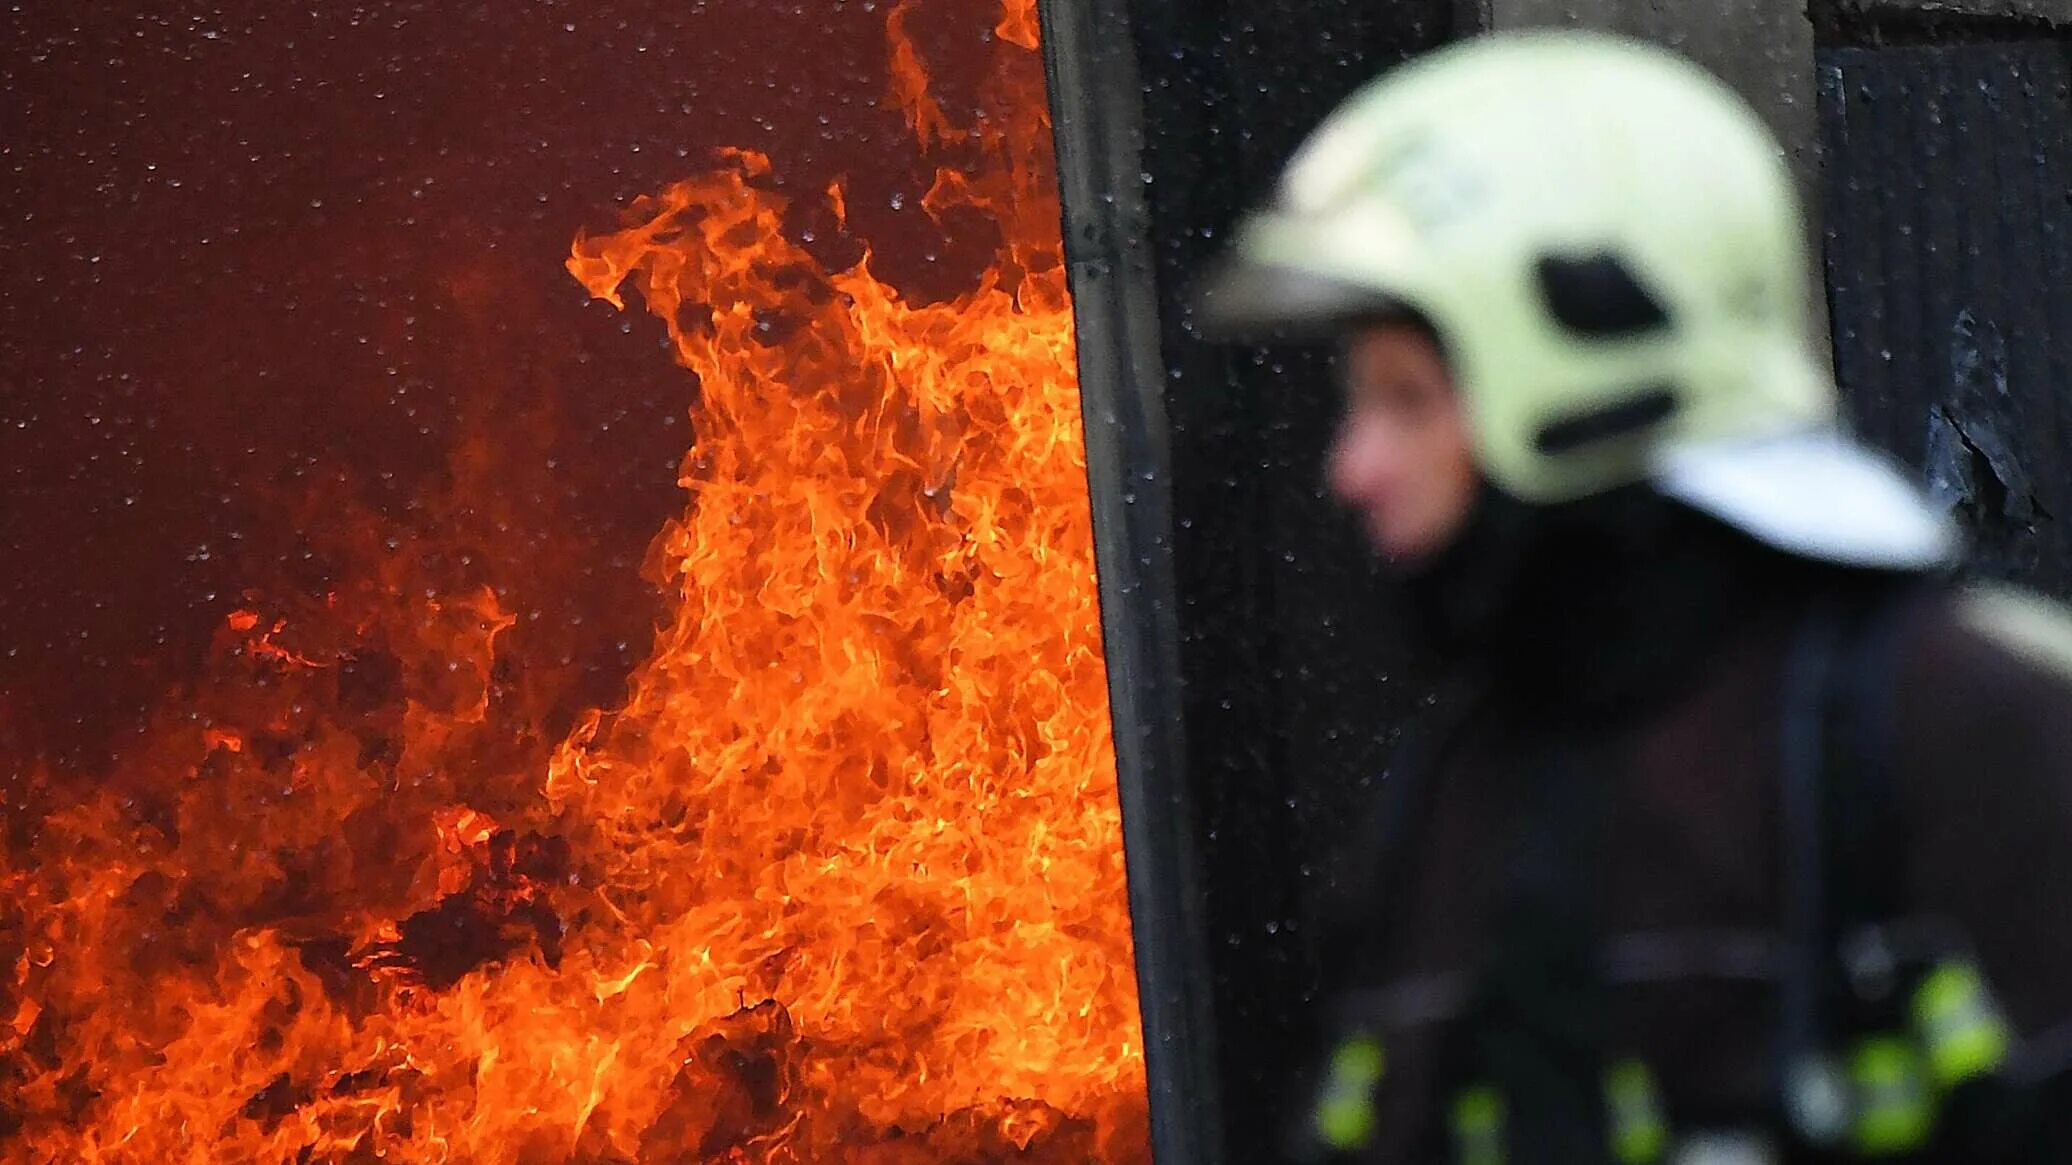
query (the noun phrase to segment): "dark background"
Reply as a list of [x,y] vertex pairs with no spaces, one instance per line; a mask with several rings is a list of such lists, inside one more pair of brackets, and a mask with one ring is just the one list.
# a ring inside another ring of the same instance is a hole
[[1867,434],[1923,470],[1932,488],[1954,506],[1971,534],[1977,569],[1988,575],[2022,580],[2062,596],[2072,591],[2072,300],[2065,276],[2072,268],[2072,41],[2034,24],[1889,18],[1838,22],[1819,50],[1821,136],[1829,167],[1827,261],[1839,377]]
[[1428,702],[1429,678],[1380,608],[1381,577],[1351,516],[1326,498],[1321,461],[1338,408],[1328,353],[1312,347],[1236,349],[1197,336],[1186,308],[1191,286],[1224,245],[1235,215],[1265,198],[1289,153],[1329,110],[1378,71],[1456,35],[1454,9],[1445,1],[1380,5],[1342,0],[1227,0],[1182,6],[1129,2],[1140,83],[1148,245],[1155,259],[1171,463],[1186,798],[1192,807],[1213,1021],[1222,1159],[1266,1160],[1279,1143],[1289,1089],[1306,1052],[1317,979],[1318,912],[1337,876],[1348,820],[1364,814],[1398,737]]
[[[1325,358],[1311,350],[1222,348],[1194,334],[1185,295],[1241,211],[1262,198],[1291,149],[1345,94],[1379,71],[1466,30],[1451,3],[1249,0],[1179,6],[1136,0],[1090,0],[1091,8],[1132,26],[1141,93],[1097,94],[1140,119],[1168,420],[1185,762],[1180,798],[1190,805],[1214,1041],[1211,1068],[1226,1161],[1266,1158],[1284,1129],[1318,974],[1318,908],[1360,840],[1349,829],[1386,775],[1394,745],[1431,700],[1432,672],[1393,634],[1382,588],[1351,521],[1322,495],[1319,467],[1336,405]],[[1829,302],[1846,405],[1866,434],[1914,466],[1968,527],[1981,573],[2072,595],[2072,411],[2065,394],[2072,372],[2072,115],[2066,38],[2042,23],[1822,7],[1815,12]]]
[[[247,589],[321,594],[349,564],[332,531],[358,523],[409,576],[412,555],[462,555],[522,619],[509,644],[559,718],[617,697],[625,672],[645,654],[656,609],[638,569],[647,542],[682,502],[675,484],[695,382],[659,350],[660,324],[592,302],[561,266],[577,228],[609,230],[624,202],[711,167],[713,147],[749,146],[774,156],[775,184],[796,193],[794,232],[838,270],[877,239],[876,271],[924,301],[966,288],[985,246],[958,246],[918,209],[930,179],[886,94],[886,6],[861,0],[606,0],[602,3],[297,5],[234,3],[16,5],[0,16],[0,86],[7,106],[0,193],[0,683],[0,768],[13,782],[35,758],[67,776],[90,780],[201,661],[210,634]],[[953,123],[971,120],[996,9],[948,0],[918,0],[911,25]],[[845,177],[852,231],[838,230],[821,192]]]

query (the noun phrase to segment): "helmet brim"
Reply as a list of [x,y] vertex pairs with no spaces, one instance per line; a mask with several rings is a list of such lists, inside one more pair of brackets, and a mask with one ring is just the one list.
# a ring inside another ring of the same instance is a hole
[[1660,492],[1704,512],[1779,550],[1801,557],[1849,566],[1897,570],[1931,570],[1953,563],[1961,544],[1951,522],[1897,464],[1838,430],[1818,428],[1759,438],[1669,446],[1658,454],[1652,480]]
[[1415,318],[1416,313],[1397,299],[1375,289],[1293,266],[1257,262],[1240,256],[1223,261],[1194,286],[1188,300],[1197,331],[1211,339],[1236,342],[1311,341],[1329,338],[1357,325]]

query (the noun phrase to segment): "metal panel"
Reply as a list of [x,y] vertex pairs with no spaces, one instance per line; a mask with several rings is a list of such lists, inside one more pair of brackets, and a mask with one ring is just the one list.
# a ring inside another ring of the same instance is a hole
[[1361,786],[1380,774],[1391,729],[1407,720],[1423,690],[1390,642],[1386,613],[1375,611],[1364,541],[1322,495],[1320,461],[1339,404],[1327,362],[1314,351],[1238,351],[1206,343],[1191,331],[1184,302],[1189,283],[1222,245],[1237,210],[1263,196],[1297,142],[1351,90],[1408,53],[1433,45],[1452,32],[1452,5],[1444,0],[1379,5],[1363,0],[1228,0],[1188,5],[1134,3],[1146,100],[1144,173],[1159,272],[1168,410],[1173,428],[1176,542],[1191,783],[1200,799],[1226,1142],[1232,1161],[1269,1160],[1282,1130],[1290,1075],[1304,1053],[1317,972],[1315,908],[1351,808],[1368,799]]
[[1835,0],[1825,17],[1839,17],[1844,21],[1879,21],[1900,18],[1947,20],[2037,21],[2060,25],[2072,23],[2072,0]]
[[1103,625],[1124,831],[1136,968],[1144,1029],[1153,1151],[1158,1161],[1214,1164],[1222,1159],[1210,982],[1201,972],[1206,954],[1195,798],[1188,786],[1180,682],[1169,440],[1159,348],[1160,327],[1139,168],[1143,145],[1136,71],[1127,14],[1110,0],[1055,0],[1040,9],[1054,120],[1087,444]]
[[[1354,525],[1322,499],[1320,459],[1338,402],[1325,357],[1310,351],[1240,351],[1204,341],[1190,328],[1186,294],[1241,209],[1263,195],[1296,143],[1345,95],[1388,65],[1449,36],[1455,0],[1376,5],[1360,0],[1212,0],[1183,6],[1140,0],[1047,0],[1054,52],[1087,55],[1054,63],[1067,225],[1081,343],[1104,345],[1081,360],[1094,458],[1121,458],[1096,488],[1123,494],[1095,501],[1112,528],[1101,547],[1104,588],[1151,565],[1147,590],[1104,593],[1106,619],[1177,620],[1177,705],[1144,703],[1140,717],[1164,708],[1176,722],[1151,725],[1144,760],[1185,763],[1184,780],[1137,791],[1125,812],[1184,811],[1142,824],[1174,853],[1191,844],[1197,875],[1173,892],[1135,886],[1140,876],[1187,878],[1180,858],[1130,859],[1138,911],[1201,907],[1207,952],[1195,967],[1140,965],[1151,1037],[1185,1043],[1152,1060],[1154,1113],[1217,1106],[1221,1140],[1196,1130],[1197,1151],[1248,1162],[1272,1156],[1316,978],[1314,910],[1332,866],[1320,855],[1344,839],[1344,821],[1380,772],[1392,727],[1408,719],[1423,691],[1373,609],[1370,566]],[[1161,1094],[1209,1086],[1157,1078],[1186,1071],[1209,1044],[1206,1033],[1171,1026],[1192,1022],[1185,997],[1162,1019],[1149,1006],[1205,988],[1213,1014],[1215,1101]],[[1139,928],[1178,935],[1185,920],[1139,915]],[[1198,1161],[1175,1148],[1171,1130],[1157,1135],[1160,1160]],[[1110,72],[1125,45],[1133,49],[1133,69]],[[1172,592],[1155,589],[1169,553]],[[1164,417],[1163,434],[1131,433]],[[1171,504],[1163,532],[1154,510]]]
[[1853,414],[1868,435],[1920,468],[1972,531],[1982,572],[2026,580],[2061,594],[2072,592],[2072,547],[2064,521],[2072,516],[2072,419],[2065,394],[2072,381],[2072,297],[2063,280],[2072,267],[2072,61],[2062,40],[2035,38],[2018,41],[1829,47],[1819,57],[1820,116],[1830,169],[1827,254],[1839,376]]

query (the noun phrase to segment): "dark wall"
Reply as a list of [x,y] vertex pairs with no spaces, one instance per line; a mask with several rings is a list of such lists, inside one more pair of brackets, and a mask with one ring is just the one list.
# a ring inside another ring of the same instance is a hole
[[1325,356],[1301,350],[1232,350],[1196,335],[1185,304],[1188,288],[1223,245],[1237,213],[1264,197],[1295,144],[1350,91],[1386,67],[1452,36],[1449,3],[1383,5],[1326,0],[1229,0],[1208,4],[1131,4],[1144,106],[1143,174],[1160,307],[1169,424],[1189,792],[1197,814],[1227,1160],[1257,1161],[1275,1140],[1284,1082],[1303,1043],[1297,1035],[1316,981],[1314,905],[1332,867],[1324,855],[1384,764],[1392,730],[1407,719],[1424,688],[1401,675],[1402,654],[1373,600],[1375,577],[1361,536],[1321,489],[1321,457],[1338,406]]
[[[1429,702],[1429,674],[1394,635],[1362,537],[1321,491],[1320,463],[1336,407],[1327,356],[1310,350],[1225,348],[1205,342],[1190,326],[1186,290],[1220,248],[1237,212],[1263,197],[1294,144],[1346,93],[1383,68],[1455,35],[1455,6],[1442,0],[1399,5],[1234,0],[1182,7],[1137,0],[1084,0],[1096,10],[1119,10],[1133,33],[1141,86],[1105,95],[1142,119],[1143,237],[1100,244],[1152,254],[1170,459],[1188,803],[1198,852],[1225,1160],[1260,1160],[1278,1137],[1317,974],[1316,908],[1341,868],[1334,856],[1385,774],[1395,738]],[[2058,517],[2072,518],[2072,413],[2062,402],[2072,354],[2072,298],[2055,291],[2072,260],[2072,120],[2064,43],[2031,25],[1886,27],[1825,19],[1818,62],[1826,178],[1827,259],[1840,379],[1865,434],[1930,473],[1973,529],[1984,569],[2072,593],[2072,544]]]
[[2072,595],[2072,419],[2072,297],[2063,286],[2072,264],[2072,42],[2034,25],[1890,17],[1835,22],[1819,52],[1820,113],[1829,180],[1827,258],[1839,377],[1851,409],[1870,437],[1913,463],[1965,524],[1973,540],[1977,570]]
[[[836,175],[846,178],[851,230],[801,220],[797,231],[838,270],[866,238],[882,238],[874,270],[924,299],[953,293],[973,276],[917,206],[934,173],[915,161],[901,112],[886,101],[885,11],[876,4],[679,3],[282,5],[240,2],[18,6],[0,15],[0,84],[8,95],[7,156],[0,183],[0,611],[0,764],[35,756],[66,772],[94,772],[135,738],[166,691],[186,682],[222,616],[245,587],[324,593],[341,569],[302,535],[351,511],[393,531],[397,556],[426,554],[470,514],[422,520],[455,446],[473,437],[488,450],[510,517],[482,514],[471,550],[521,614],[515,641],[536,682],[552,673],[568,710],[615,700],[626,669],[644,655],[655,603],[637,568],[653,532],[683,504],[676,484],[689,382],[627,318],[589,299],[561,267],[576,229],[610,227],[618,206],[711,166],[714,147],[754,147],[779,159],[773,183],[812,207]],[[913,23],[952,118],[965,119],[990,55],[977,49],[991,27],[955,5],[924,5]],[[575,608],[589,621],[538,616]]]

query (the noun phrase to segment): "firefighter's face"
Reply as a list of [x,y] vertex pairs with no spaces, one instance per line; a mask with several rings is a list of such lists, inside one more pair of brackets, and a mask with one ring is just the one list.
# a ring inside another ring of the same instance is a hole
[[1328,459],[1328,480],[1333,493],[1359,511],[1374,547],[1392,559],[1408,565],[1429,557],[1449,544],[1468,522],[1479,484],[1466,420],[1440,350],[1424,331],[1408,324],[1385,324],[1363,328],[1348,339],[1342,363],[1347,403]]

